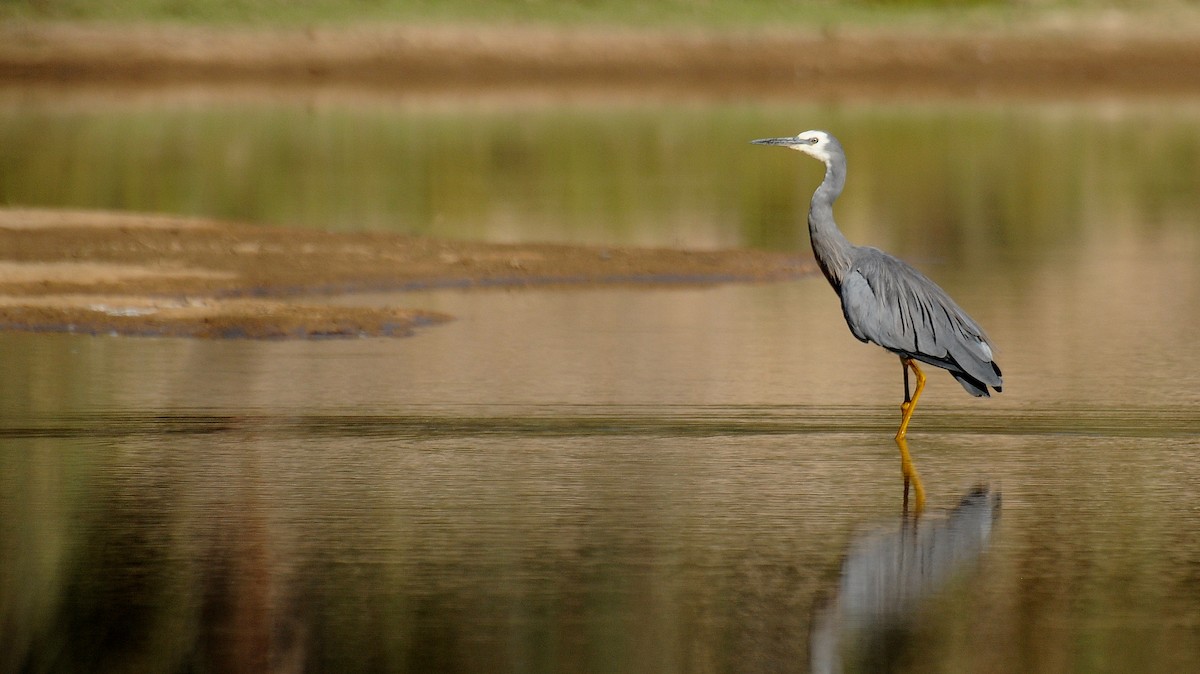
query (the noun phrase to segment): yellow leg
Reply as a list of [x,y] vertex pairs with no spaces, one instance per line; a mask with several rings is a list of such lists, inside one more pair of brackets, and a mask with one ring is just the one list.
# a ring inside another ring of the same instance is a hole
[[925,502],[925,491],[911,459],[906,440],[903,436],[897,436],[896,440],[901,456],[901,467],[904,478],[904,491],[903,508],[906,515],[908,511],[909,488],[911,483],[914,493],[914,506],[913,513],[918,515],[922,512]]
[[[896,436],[897,441],[905,439],[908,426],[917,403],[925,384],[926,378],[913,359],[901,358],[902,365],[905,369],[906,400],[901,404],[902,420]],[[908,398],[907,383],[907,373],[910,368],[916,379],[916,386],[910,399]]]

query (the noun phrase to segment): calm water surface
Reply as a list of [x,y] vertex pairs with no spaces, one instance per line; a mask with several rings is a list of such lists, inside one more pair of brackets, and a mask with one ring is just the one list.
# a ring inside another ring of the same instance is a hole
[[[1006,377],[1004,395],[972,400],[944,372],[933,373],[908,443],[930,496],[925,515],[905,519],[894,430],[901,391],[897,359],[852,340],[824,280],[717,288],[444,291],[341,298],[449,311],[457,320],[404,339],[253,343],[0,333],[0,671],[957,672],[1174,672],[1200,669],[1200,246],[1200,106],[1177,102],[1154,105],[623,105],[610,112],[565,104],[471,106],[393,103],[53,105],[10,95],[0,113],[0,188],[9,202],[152,209],[339,227],[349,223],[471,238],[777,247],[808,254],[800,221],[820,167],[794,154],[745,145],[746,140],[819,126],[839,131],[850,152],[850,179],[839,217],[851,238],[896,250],[938,279],[992,333]],[[322,187],[296,212],[295,180]],[[38,179],[70,168],[77,181]]]

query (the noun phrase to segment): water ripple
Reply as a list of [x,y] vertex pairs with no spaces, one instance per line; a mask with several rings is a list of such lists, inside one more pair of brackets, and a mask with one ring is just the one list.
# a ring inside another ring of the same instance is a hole
[[[890,433],[896,425],[896,414],[889,410],[864,410],[855,407],[737,406],[658,406],[653,408],[596,405],[524,406],[488,406],[416,408],[404,413],[368,413],[337,410],[298,414],[175,411],[115,411],[69,416],[0,421],[0,438],[113,438],[150,435],[193,435],[254,432],[267,435],[320,437],[619,436],[690,437],[741,435]],[[913,434],[965,434],[1003,436],[1054,435],[1109,437],[1183,437],[1200,435],[1200,411],[1189,407],[1141,409],[1085,407],[1034,410],[924,411]]]

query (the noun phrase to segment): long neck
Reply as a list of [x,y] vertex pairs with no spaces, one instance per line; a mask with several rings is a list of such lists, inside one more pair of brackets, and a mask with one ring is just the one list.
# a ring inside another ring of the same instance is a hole
[[808,219],[811,244],[816,259],[826,278],[835,289],[839,289],[843,278],[850,267],[850,254],[853,247],[838,228],[833,218],[832,205],[843,190],[845,179],[844,162],[826,162],[827,170],[823,181],[812,197]]

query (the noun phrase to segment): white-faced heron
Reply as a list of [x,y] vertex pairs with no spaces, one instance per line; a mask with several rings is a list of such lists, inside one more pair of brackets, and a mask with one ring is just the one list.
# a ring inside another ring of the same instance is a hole
[[[872,342],[900,356],[904,375],[905,395],[901,408],[902,418],[896,438],[901,447],[905,477],[915,477],[904,440],[911,417],[926,381],[917,361],[945,369],[973,396],[989,396],[989,386],[999,393],[1002,388],[1002,372],[993,359],[993,350],[984,330],[935,283],[906,263],[878,249],[850,244],[836,225],[831,206],[844,189],[847,159],[838,140],[827,132],[810,129],[795,136],[754,140],[755,144],[780,146],[802,152],[822,161],[826,167],[825,177],[811,199],[808,221],[812,249],[822,272],[840,297],[843,313],[852,334],[862,342]],[[908,372],[912,371],[917,383],[910,396]],[[917,480],[918,504],[923,500],[923,492]]]

